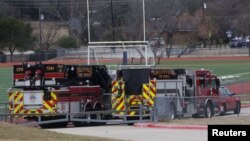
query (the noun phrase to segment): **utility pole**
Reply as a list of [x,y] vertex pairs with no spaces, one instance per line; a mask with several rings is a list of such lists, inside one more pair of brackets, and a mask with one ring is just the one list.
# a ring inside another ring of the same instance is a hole
[[41,8],[39,6],[39,46],[41,50],[42,48],[42,42],[41,39],[42,41],[41,28]]
[[114,24],[114,17],[113,4],[113,0],[110,0],[111,11],[112,25],[112,33],[113,41],[115,41],[115,37]]

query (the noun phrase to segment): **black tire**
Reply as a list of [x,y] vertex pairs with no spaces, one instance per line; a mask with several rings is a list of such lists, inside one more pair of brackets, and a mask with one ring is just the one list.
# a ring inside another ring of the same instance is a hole
[[[137,116],[133,117],[127,117],[127,121],[138,120],[139,120],[139,117]],[[135,124],[133,123],[127,123],[127,125],[131,126]]]
[[204,113],[206,118],[211,118],[213,115],[213,111],[212,104],[209,102],[208,102],[205,107],[204,111],[206,112]]
[[241,108],[241,103],[239,102],[237,102],[234,112],[234,114],[240,114]]
[[226,104],[223,104],[223,111],[221,111],[220,115],[222,116],[226,115],[227,109]]
[[[91,124],[88,122],[78,121],[76,121],[74,122],[73,123],[75,127],[89,126]],[[86,105],[86,107],[82,110],[85,112],[93,111],[91,106],[90,105]],[[93,118],[93,115],[86,115],[82,117],[79,118],[82,118],[87,119],[85,118],[89,119],[87,118]]]
[[[103,116],[102,114],[94,114],[94,115],[90,117],[94,119],[100,120],[104,117]],[[96,126],[104,125],[107,123],[101,122],[93,122],[92,124]],[[94,111],[103,111],[101,107],[101,105],[97,105],[94,109]]]
[[[102,118],[102,114],[97,115],[99,114],[95,114],[90,117],[93,117],[93,119],[101,119]],[[102,109],[100,105],[97,105],[94,109],[94,111],[102,111]]]
[[170,106],[169,118],[170,120],[174,120],[176,117],[176,107],[174,103],[171,103]]

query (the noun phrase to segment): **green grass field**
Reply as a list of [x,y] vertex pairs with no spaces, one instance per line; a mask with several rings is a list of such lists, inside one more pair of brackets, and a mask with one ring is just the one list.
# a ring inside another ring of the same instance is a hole
[[42,130],[38,128],[34,128],[30,127],[20,126],[13,124],[4,123],[0,122],[0,141],[42,141],[46,140],[51,141],[119,141],[118,139],[114,139],[106,138],[95,137],[85,136],[74,135],[64,134],[54,132],[45,130]]
[[167,61],[163,60],[159,66],[163,66],[169,68],[181,68],[196,69],[200,69],[202,68],[211,70],[216,74],[220,76],[227,75],[237,74],[246,73],[250,73],[250,61],[248,60],[207,60],[183,61],[184,60],[179,61],[173,60]]
[[[177,68],[196,69],[200,69],[202,68],[211,70],[216,74],[219,76],[234,76],[231,78],[226,78],[229,80],[225,80],[224,84],[228,83],[250,81],[250,61],[248,60],[162,60],[159,66],[161,68]],[[7,100],[7,96],[6,92],[8,88],[10,88],[12,84],[12,79],[11,81],[12,75],[12,71],[11,67],[4,67],[0,68],[0,103],[2,102],[6,102]]]
[[12,71],[11,67],[1,67],[0,70],[0,106],[1,108],[1,103],[3,102],[7,102],[7,89],[11,87],[12,85]]
[[[248,60],[191,60],[193,61],[187,60],[188,61],[184,60],[171,60],[165,61],[165,60],[161,62],[160,67],[169,68],[177,68],[196,69],[201,69],[201,68],[205,69],[212,70],[214,74],[216,74],[221,77],[230,76],[231,76],[231,79],[235,82],[239,82],[250,81],[250,61]],[[227,83],[227,81],[223,82],[226,83]],[[230,78],[226,78],[229,79],[230,79]]]

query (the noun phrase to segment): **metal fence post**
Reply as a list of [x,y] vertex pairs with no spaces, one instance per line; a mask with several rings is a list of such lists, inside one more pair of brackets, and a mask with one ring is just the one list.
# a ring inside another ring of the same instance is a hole
[[155,104],[154,102],[153,118],[153,122],[156,123],[158,123],[158,109],[156,105],[157,105],[157,101],[158,103],[156,96],[154,99]]
[[142,104],[140,104],[140,112],[139,110],[140,118],[139,116],[140,120],[140,123],[142,123],[142,115],[143,117],[142,113],[143,107],[142,109]]
[[[5,104],[5,109],[4,113],[7,113],[8,109],[7,108],[8,104],[6,102]],[[5,122],[7,122],[7,116],[5,116]]]

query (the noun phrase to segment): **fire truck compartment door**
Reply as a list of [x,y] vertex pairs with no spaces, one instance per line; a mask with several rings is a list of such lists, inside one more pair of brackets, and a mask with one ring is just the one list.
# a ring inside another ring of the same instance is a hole
[[43,91],[24,91],[24,108],[27,109],[32,109],[41,108],[43,105],[42,106],[43,102]]
[[181,80],[158,80],[156,86],[157,84],[156,89],[157,87],[157,93],[162,94],[177,94],[178,96],[182,96],[184,95],[183,86],[183,81]]

